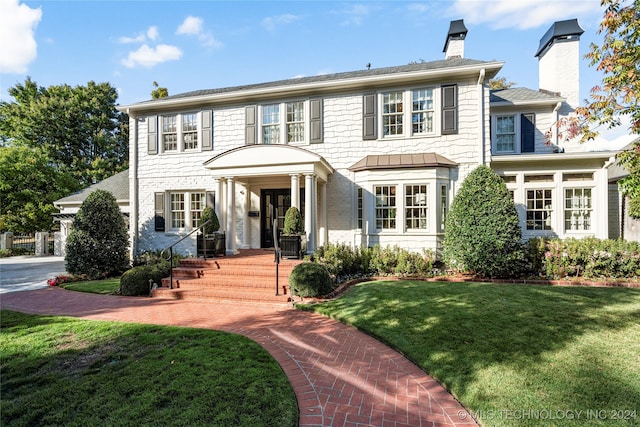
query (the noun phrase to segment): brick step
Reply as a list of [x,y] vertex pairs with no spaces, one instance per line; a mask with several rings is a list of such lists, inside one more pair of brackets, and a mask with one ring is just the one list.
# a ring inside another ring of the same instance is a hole
[[[222,287],[233,287],[238,288],[275,290],[276,279],[275,276],[257,279],[252,277],[234,276],[209,277],[197,278],[176,278],[174,275],[174,287],[184,289],[196,289]],[[281,286],[288,286],[288,276],[279,275],[278,285]],[[169,278],[165,278],[162,283],[162,287],[169,287]]]
[[290,302],[290,296],[287,291],[286,295],[280,290],[280,295],[275,296],[275,290],[267,291],[263,289],[254,290],[248,289],[239,290],[227,287],[226,288],[218,287],[220,288],[200,289],[184,289],[180,288],[176,289],[160,288],[154,290],[152,294],[154,298],[165,299],[193,299],[216,302],[248,302],[261,303],[284,304]]
[[[276,269],[275,265],[265,266],[258,266],[252,265],[251,268],[244,266],[224,266],[220,268],[202,267],[190,267],[184,266],[173,268],[173,278],[192,278],[230,276],[235,276],[254,277],[258,278],[265,277],[275,277]],[[278,274],[281,276],[289,276],[295,266],[291,265],[280,265],[278,268]]]

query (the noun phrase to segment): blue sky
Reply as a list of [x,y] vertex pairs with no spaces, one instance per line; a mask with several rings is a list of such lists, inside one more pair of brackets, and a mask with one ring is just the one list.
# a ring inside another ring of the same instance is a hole
[[[597,33],[602,14],[599,0],[465,0],[443,1],[129,1],[0,0],[0,100],[12,101],[6,91],[29,76],[40,86],[65,84],[84,85],[89,81],[108,82],[119,90],[118,103],[124,105],[149,99],[155,80],[172,95],[192,90],[216,88],[363,69],[370,63],[372,68],[401,65],[414,61],[443,59],[445,37],[451,20],[463,19],[469,31],[465,44],[465,58],[505,61],[501,75],[523,87],[538,89],[538,64],[534,55],[541,37],[555,21],[576,18],[585,31],[581,41],[581,54],[587,53],[590,42],[601,43],[603,37]],[[581,58],[581,99],[587,98],[591,87],[601,82],[602,75]]]

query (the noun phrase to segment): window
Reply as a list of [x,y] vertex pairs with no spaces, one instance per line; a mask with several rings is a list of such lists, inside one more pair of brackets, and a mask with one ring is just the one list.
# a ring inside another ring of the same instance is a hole
[[197,124],[198,122],[196,113],[191,113],[189,114],[184,114],[182,117],[182,127],[183,149],[186,150],[198,149],[198,139]]
[[276,144],[280,142],[280,113],[279,115],[280,108],[279,104],[273,104],[269,105],[262,106],[262,126],[263,144]]
[[378,186],[374,187],[374,191],[376,198],[376,228],[379,230],[392,229],[396,229],[396,186],[391,185],[389,186]]
[[383,99],[382,104],[383,134],[384,136],[397,135],[403,135],[403,92],[390,92],[382,95]]
[[362,230],[363,226],[363,191],[362,187],[358,187],[357,190],[357,225],[358,229]]
[[498,153],[511,152],[515,151],[515,138],[516,134],[515,125],[515,116],[503,116],[496,118],[496,149]]
[[552,197],[552,189],[533,189],[526,192],[526,204],[527,208],[526,215],[526,226],[527,230],[551,230]]
[[427,230],[427,185],[407,185],[405,188],[405,213],[406,229],[418,229]]
[[169,197],[170,205],[170,220],[171,228],[176,230],[181,229],[185,229],[190,230],[199,226],[202,212],[206,204],[206,197],[205,192],[171,192]]
[[418,134],[431,133],[434,131],[433,126],[434,108],[433,97],[433,89],[421,89],[412,91],[412,134]]
[[447,186],[443,185],[439,188],[441,189],[440,194],[440,231],[445,231],[445,226],[448,207],[448,195]]
[[170,116],[162,116],[162,145],[164,151],[177,151],[178,147],[177,140],[178,142],[177,123],[177,116],[174,115]]
[[565,190],[565,208],[564,212],[565,230],[568,231],[586,231],[591,230],[591,219],[592,207],[591,188],[569,188]]
[[304,102],[297,102],[287,103],[286,107],[287,109],[286,127],[287,133],[287,142],[299,142],[304,141],[304,123],[305,119],[304,114]]

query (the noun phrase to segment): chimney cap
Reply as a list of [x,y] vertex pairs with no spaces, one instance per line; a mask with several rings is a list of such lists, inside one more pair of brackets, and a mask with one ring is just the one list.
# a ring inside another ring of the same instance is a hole
[[468,31],[464,23],[463,19],[452,21],[451,20],[449,29],[446,40],[444,45],[443,52],[447,53],[446,52],[449,41],[453,39],[459,39],[464,40]]
[[572,20],[558,21],[554,23],[540,40],[539,47],[535,55],[536,58],[541,55],[553,42],[556,39],[574,35],[579,36],[585,32],[578,23],[577,19],[570,19]]

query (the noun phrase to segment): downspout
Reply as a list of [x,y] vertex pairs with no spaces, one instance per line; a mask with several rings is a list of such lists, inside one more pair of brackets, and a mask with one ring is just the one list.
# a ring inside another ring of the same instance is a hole
[[130,109],[127,107],[127,113],[130,119],[130,145],[130,153],[129,172],[130,188],[129,192],[130,202],[130,231],[131,259],[137,254],[137,246],[139,231],[138,218],[139,214],[138,197],[138,179],[137,175],[138,163],[138,119],[134,116],[130,116]]
[[478,135],[480,150],[480,165],[486,165],[485,150],[485,137],[484,133],[485,129],[484,93],[484,88],[485,70],[483,67],[480,72],[477,84],[478,86],[478,116],[479,120],[478,127]]
[[556,124],[556,128],[554,130],[554,145],[560,149],[559,142],[559,110],[562,106],[562,102],[558,102],[554,108],[553,110],[554,116],[554,123]]

